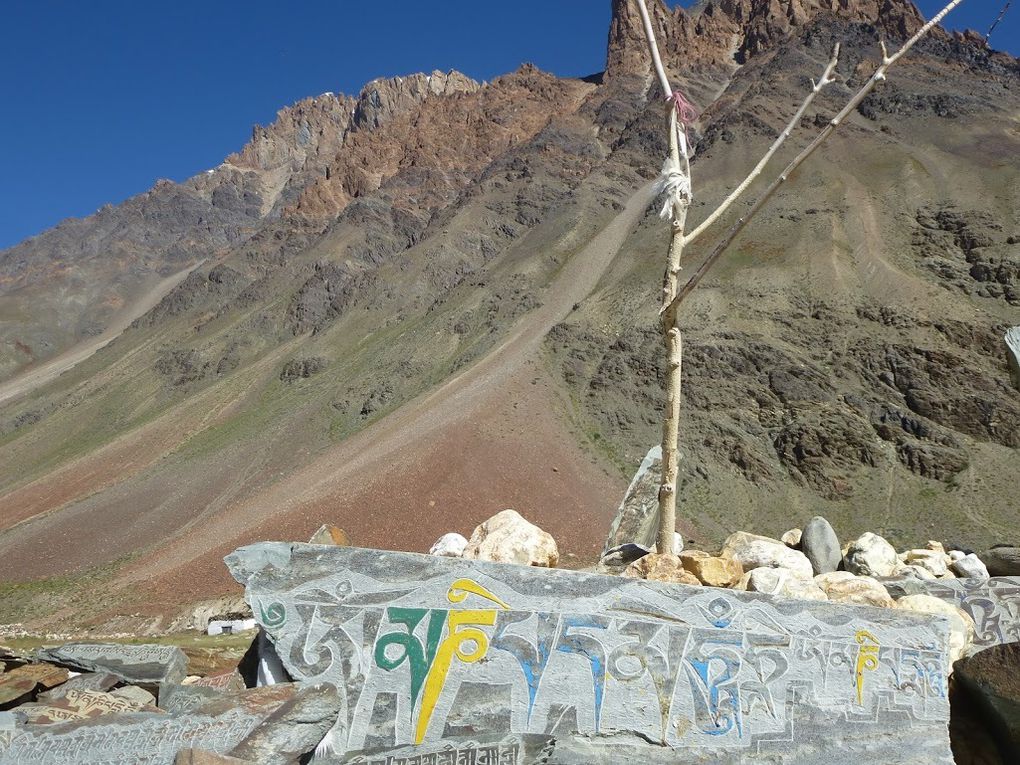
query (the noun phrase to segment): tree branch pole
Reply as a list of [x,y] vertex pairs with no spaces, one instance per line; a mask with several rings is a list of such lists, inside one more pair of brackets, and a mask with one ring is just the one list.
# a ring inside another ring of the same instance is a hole
[[664,314],[677,311],[680,304],[694,289],[712,266],[764,204],[801,164],[807,159],[843,124],[845,120],[877,85],[886,79],[886,72],[919,40],[964,0],[952,0],[943,9],[924,25],[892,56],[888,54],[885,44],[881,43],[883,59],[871,77],[805,149],[795,157],[752,205],[749,210],[734,223],[689,280],[676,294],[669,306],[663,309]]
[[[682,349],[682,339],[676,320],[676,312],[667,310],[675,298],[679,282],[680,265],[684,242],[684,228],[691,198],[689,154],[685,134],[673,102],[669,101],[668,124],[670,153],[663,170],[663,180],[673,176],[672,209],[665,208],[672,223],[672,234],[663,281],[660,321],[668,360],[666,392],[666,409],[663,422],[661,479],[658,493],[659,523],[656,541],[657,553],[667,555],[675,554],[674,537],[676,523],[676,491],[679,468],[678,442],[680,405]],[[653,65],[665,98],[669,99],[673,92],[660,57],[652,23],[644,0],[637,0]],[[664,184],[664,191],[671,188]]]
[[817,94],[827,85],[832,82],[832,75],[838,63],[840,48],[838,41],[833,48],[831,57],[820,78],[817,82],[812,81],[812,88],[794,115],[759,162],[749,174],[707,218],[684,238],[684,245],[692,243],[726,211],[736,199],[740,197],[763,170],[767,164],[792,133]]

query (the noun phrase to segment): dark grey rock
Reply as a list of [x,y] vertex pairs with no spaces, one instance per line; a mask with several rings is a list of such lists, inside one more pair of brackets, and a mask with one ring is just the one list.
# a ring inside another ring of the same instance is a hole
[[991,577],[1012,576],[1020,576],[1020,546],[999,545],[992,548],[979,557],[985,564]]
[[985,718],[1004,763],[1020,763],[1020,642],[993,646],[954,664],[955,679],[967,694],[969,700]]
[[294,696],[268,717],[231,751],[229,755],[266,765],[287,765],[313,752],[326,734],[336,722],[341,708],[341,700],[336,688],[328,683],[303,687]]
[[635,543],[625,543],[606,550],[600,560],[600,565],[607,566],[625,566],[651,553],[652,549],[643,545]]
[[834,572],[839,566],[842,556],[839,540],[834,530],[827,520],[820,516],[814,516],[803,529],[799,548],[807,557],[812,565],[815,575]]
[[156,685],[163,683],[178,683],[186,676],[187,657],[178,647],[164,645],[134,645],[107,643],[67,643],[57,648],[41,649],[35,653],[38,659],[85,672],[110,673],[129,683]]
[[182,713],[191,711],[200,707],[207,702],[224,695],[223,691],[212,687],[204,686],[173,684],[168,683],[161,686],[159,690],[158,706],[168,712],[175,713]]

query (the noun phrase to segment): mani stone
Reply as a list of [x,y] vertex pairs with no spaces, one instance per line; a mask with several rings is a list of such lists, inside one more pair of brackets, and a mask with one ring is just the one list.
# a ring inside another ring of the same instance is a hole
[[880,536],[871,532],[867,532],[849,545],[844,560],[845,569],[850,572],[861,576],[878,577],[893,575],[900,562],[894,547]]
[[39,699],[46,701],[54,701],[63,697],[70,690],[98,691],[102,692],[110,690],[120,682],[120,678],[110,673],[85,673],[69,678],[66,682],[38,695]]
[[237,758],[200,749],[190,748],[181,750],[173,761],[173,765],[257,765],[250,761]]
[[910,577],[898,576],[894,578],[883,578],[882,583],[893,598],[898,600],[908,595],[930,595],[959,608],[971,617],[975,623],[974,650],[1004,643],[1020,641],[1020,577],[993,577],[989,579],[951,579],[923,580]]
[[950,627],[947,617],[656,581],[386,551],[264,542],[236,550],[225,559],[287,671],[303,683],[330,683],[338,690],[340,714],[328,737],[330,754],[315,761],[367,765],[374,762],[453,762],[581,765],[639,763],[817,765],[838,761],[950,765],[947,663]]
[[31,723],[38,724],[60,723],[72,720],[92,718],[111,714],[142,711],[153,712],[160,712],[151,702],[155,700],[149,695],[148,699],[129,698],[99,691],[72,689],[62,698],[52,702],[20,705],[15,711],[16,715]]
[[37,726],[24,726],[0,735],[0,765],[24,765],[29,762],[55,765],[119,765],[123,763],[134,765],[171,765],[182,748],[192,747],[220,753],[227,752],[239,743],[258,725],[262,717],[243,708],[234,707],[220,714],[169,715],[162,713],[135,713],[106,715],[86,720]]
[[800,540],[799,550],[807,557],[811,564],[815,575],[836,571],[842,558],[839,540],[834,530],[827,520],[820,516],[814,516],[804,528]]
[[559,559],[558,547],[552,536],[527,520],[514,510],[508,509],[493,516],[476,527],[463,554],[463,558],[538,567],[555,567]]
[[187,658],[180,648],[166,645],[140,645],[89,643],[68,643],[57,648],[41,649],[36,653],[39,658],[86,672],[110,672],[128,683],[142,684],[179,683],[186,676]]
[[225,692],[218,689],[200,686],[172,684],[165,684],[160,687],[159,694],[159,707],[169,712],[174,713],[190,712],[211,700],[221,697]]

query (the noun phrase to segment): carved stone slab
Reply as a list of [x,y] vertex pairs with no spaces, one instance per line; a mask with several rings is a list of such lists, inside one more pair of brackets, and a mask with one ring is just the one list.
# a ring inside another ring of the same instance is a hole
[[15,714],[27,722],[38,724],[56,723],[97,717],[108,714],[143,711],[160,712],[157,708],[142,701],[121,697],[108,693],[98,691],[71,689],[61,698],[48,703],[36,703],[24,704],[16,708]]
[[546,736],[565,762],[619,762],[622,750],[651,762],[739,762],[761,755],[776,763],[828,762],[856,754],[871,762],[876,751],[896,762],[950,763],[946,672],[948,629],[946,619],[824,602],[792,600],[704,587],[689,587],[558,570],[547,570],[353,548],[264,543],[236,550],[226,561],[291,675],[303,680],[334,683],[341,691],[341,715],[331,737],[340,753],[409,752],[407,762],[437,762],[441,748],[489,737]]
[[973,652],[985,648],[1005,643],[1020,642],[1020,577],[994,577],[990,579],[900,580],[889,584],[895,590],[915,592],[934,596],[959,607],[974,619],[976,627]]
[[256,727],[262,718],[240,708],[217,716],[192,715],[174,716],[163,714],[132,714],[108,716],[82,722],[32,726],[15,729],[5,741],[0,737],[0,765],[24,765],[29,762],[38,765],[121,765],[171,765],[178,751],[189,746],[223,753],[229,751]]
[[31,762],[49,765],[171,765],[180,749],[195,748],[223,754],[231,751],[298,693],[296,684],[283,684],[219,696],[184,714],[150,713],[109,714],[78,722],[0,727],[0,765],[24,765]]
[[68,691],[75,690],[98,691],[104,692],[109,690],[120,682],[120,678],[109,673],[86,673],[70,678],[64,683],[40,694],[38,698],[42,701],[54,701],[64,697]]
[[37,658],[88,672],[109,672],[130,683],[158,684],[164,682],[179,682],[184,679],[187,667],[187,657],[178,647],[165,645],[131,645],[108,643],[69,643],[55,648],[41,649],[36,652]]

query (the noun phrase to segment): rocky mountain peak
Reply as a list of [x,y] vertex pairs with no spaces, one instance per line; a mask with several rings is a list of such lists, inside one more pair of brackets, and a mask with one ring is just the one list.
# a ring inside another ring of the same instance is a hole
[[446,73],[435,71],[428,75],[419,73],[401,77],[380,78],[372,81],[365,86],[358,98],[353,113],[354,125],[358,128],[378,128],[396,114],[407,112],[417,107],[429,96],[476,92],[481,84],[461,73],[452,70]]
[[276,120],[268,126],[255,125],[251,139],[240,152],[230,155],[224,162],[239,168],[255,170],[271,170],[291,163],[300,165],[309,154],[332,153],[339,149],[346,131],[350,128],[355,100],[347,96],[326,93],[319,96],[306,98],[278,111]]
[[[910,0],[705,0],[688,10],[678,7],[671,10],[664,0],[649,0],[648,5],[661,51],[668,67],[678,73],[692,67],[742,64],[748,58],[771,48],[798,28],[825,14],[845,20],[875,24],[892,38],[902,38],[916,31],[923,23],[923,17]],[[613,0],[607,55],[606,79],[650,75],[650,60],[647,53],[641,19],[636,0]]]

